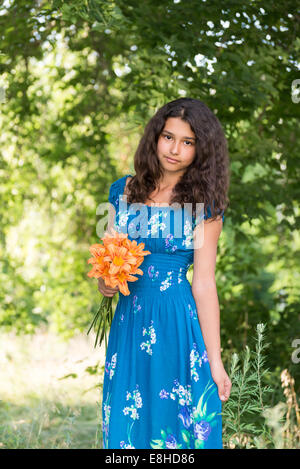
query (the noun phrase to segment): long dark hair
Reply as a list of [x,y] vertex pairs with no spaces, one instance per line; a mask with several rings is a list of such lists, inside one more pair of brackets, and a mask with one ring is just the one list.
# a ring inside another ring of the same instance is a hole
[[212,221],[219,214],[228,207],[229,201],[227,194],[229,186],[229,161],[227,143],[221,124],[213,112],[200,100],[189,98],[180,98],[166,104],[157,111],[147,124],[134,156],[134,167],[136,174],[129,181],[126,189],[127,203],[137,202],[144,203],[156,188],[163,174],[163,171],[156,152],[158,139],[165,125],[166,120],[170,117],[178,117],[189,124],[196,137],[196,153],[193,161],[173,189],[170,204],[177,202],[182,207],[185,202],[192,203],[192,210],[194,215],[196,208],[196,202],[203,202],[206,215],[208,204],[211,209]]

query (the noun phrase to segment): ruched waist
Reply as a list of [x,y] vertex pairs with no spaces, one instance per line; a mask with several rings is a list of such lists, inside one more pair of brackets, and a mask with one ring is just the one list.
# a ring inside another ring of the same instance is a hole
[[[138,280],[134,282],[128,282],[128,287],[131,295],[137,294],[137,293],[145,295],[166,294],[174,294],[179,289],[191,289],[190,284],[186,277],[186,274],[190,266],[185,257],[179,255],[159,253],[154,253],[145,257],[143,262],[139,268],[143,271],[143,275],[137,275]],[[123,296],[120,292],[120,296]]]

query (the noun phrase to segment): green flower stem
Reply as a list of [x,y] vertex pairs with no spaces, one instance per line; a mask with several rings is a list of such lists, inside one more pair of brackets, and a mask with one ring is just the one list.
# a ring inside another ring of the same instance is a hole
[[96,332],[96,337],[94,347],[95,349],[98,343],[100,348],[104,338],[105,340],[105,348],[107,351],[107,335],[106,331],[109,330],[111,325],[113,316],[112,305],[112,297],[107,297],[103,296],[100,306],[92,321],[87,334],[88,335],[93,327]]

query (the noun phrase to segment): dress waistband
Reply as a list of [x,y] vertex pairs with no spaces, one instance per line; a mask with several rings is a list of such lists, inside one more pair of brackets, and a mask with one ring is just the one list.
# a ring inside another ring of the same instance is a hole
[[144,257],[144,262],[140,265],[140,269],[144,272],[142,276],[137,274],[138,280],[134,282],[128,282],[128,287],[131,295],[139,293],[144,295],[167,294],[174,294],[178,288],[191,290],[190,284],[186,277],[186,274],[191,264],[188,263],[187,259],[180,255],[155,253]]

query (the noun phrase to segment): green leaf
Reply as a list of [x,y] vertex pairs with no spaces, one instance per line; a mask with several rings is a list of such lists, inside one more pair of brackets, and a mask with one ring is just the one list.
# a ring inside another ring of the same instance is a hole
[[190,440],[190,436],[189,432],[185,431],[187,430],[182,430],[181,433],[184,441],[185,441],[188,445]]
[[195,442],[195,449],[204,449],[204,441],[202,440],[196,439]]

